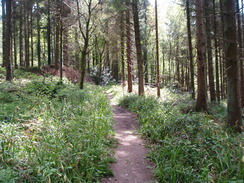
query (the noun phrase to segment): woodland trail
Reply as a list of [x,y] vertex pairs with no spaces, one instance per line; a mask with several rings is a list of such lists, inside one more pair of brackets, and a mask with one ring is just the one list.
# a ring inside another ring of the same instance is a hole
[[136,115],[125,109],[118,106],[113,102],[112,98],[112,94],[108,94],[109,98],[110,98],[114,113],[116,136],[119,142],[118,146],[115,150],[116,163],[111,164],[111,168],[114,174],[114,177],[104,178],[101,183],[153,183],[154,181],[152,170],[152,165],[146,158],[148,152],[145,146],[145,142],[134,132],[138,127],[138,123]]

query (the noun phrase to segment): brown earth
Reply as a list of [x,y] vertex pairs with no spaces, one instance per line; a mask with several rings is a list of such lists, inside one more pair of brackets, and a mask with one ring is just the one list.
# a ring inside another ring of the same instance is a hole
[[[112,164],[111,168],[114,174],[113,177],[106,178],[102,180],[102,183],[150,183],[154,182],[154,179],[152,171],[153,165],[146,159],[148,150],[145,146],[145,141],[135,132],[138,128],[138,123],[137,116],[129,111],[123,108],[118,106],[111,100],[111,104],[113,108],[114,113],[116,136],[118,140],[119,144],[115,151],[115,155],[116,163]],[[110,99],[113,97],[109,94]]]
[[[65,77],[73,83],[77,83],[80,82],[80,74],[79,70],[73,68],[69,66],[64,65],[63,68],[63,76]],[[54,65],[49,65],[51,66],[43,66],[43,72],[46,73],[50,74],[54,76],[60,76],[60,69],[56,70]],[[89,74],[86,74],[85,78],[85,82],[92,83],[94,82],[92,80],[89,76]]]

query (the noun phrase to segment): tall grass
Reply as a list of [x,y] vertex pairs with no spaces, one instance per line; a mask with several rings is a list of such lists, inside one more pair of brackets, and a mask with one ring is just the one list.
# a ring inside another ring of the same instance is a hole
[[113,141],[112,137],[113,133],[112,127],[113,123],[112,112],[109,102],[102,89],[98,87],[87,85],[84,90],[79,90],[79,88],[67,82],[64,86],[59,85],[56,79],[45,79],[24,83],[20,87],[13,83],[0,83],[0,95],[1,101],[0,122],[0,182],[65,182],[99,182],[101,177],[112,174],[108,164],[113,160],[110,156],[108,149]]
[[218,107],[219,111],[213,112],[215,117],[201,113],[195,113],[191,110],[187,113],[181,108],[193,103],[185,98],[179,98],[180,94],[168,100],[160,101],[152,97],[142,97],[134,95],[124,96],[120,101],[120,104],[139,114],[139,119],[141,126],[141,133],[149,139],[151,146],[149,157],[156,165],[156,175],[161,183],[178,183],[217,182],[221,183],[228,182],[243,182],[244,178],[244,166],[242,161],[243,151],[242,143],[244,139],[242,134],[238,134],[226,133],[224,126],[219,120],[213,120],[220,116],[216,112],[224,111],[222,107],[220,111],[221,106]]

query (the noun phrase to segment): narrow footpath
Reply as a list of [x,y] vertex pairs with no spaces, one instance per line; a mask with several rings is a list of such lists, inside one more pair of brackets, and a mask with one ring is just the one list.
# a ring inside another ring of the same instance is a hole
[[119,142],[118,146],[115,150],[115,154],[116,162],[111,165],[114,175],[114,177],[107,178],[102,180],[102,183],[153,183],[152,165],[146,158],[148,152],[146,146],[145,148],[145,143],[135,131],[138,127],[138,123],[136,115],[125,109],[120,107],[113,103],[112,96],[113,95],[109,94],[114,113],[116,136]]

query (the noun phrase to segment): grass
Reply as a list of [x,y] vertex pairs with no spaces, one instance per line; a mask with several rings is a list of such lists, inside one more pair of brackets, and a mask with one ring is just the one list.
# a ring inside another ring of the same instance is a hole
[[[164,183],[168,182],[173,183],[182,182],[186,183],[215,182],[221,183],[238,182],[243,182],[244,178],[244,163],[242,159],[243,155],[243,148],[242,143],[244,139],[242,134],[237,134],[227,133],[223,123],[223,117],[226,111],[225,103],[211,105],[211,111],[212,115],[201,113],[196,113],[192,110],[194,102],[189,100],[189,97],[171,93],[166,100],[165,98],[159,100],[151,96],[126,95],[120,100],[119,104],[139,114],[139,119],[141,127],[140,131],[150,141],[150,150],[149,157],[156,165],[155,173],[160,182]],[[170,91],[164,90],[168,93]]]
[[111,157],[108,149],[114,143],[113,134],[113,122],[112,111],[107,98],[103,93],[103,89],[99,87],[88,85],[82,90],[65,80],[64,85],[59,84],[59,79],[54,77],[38,78],[28,74],[19,72],[25,77],[27,75],[29,79],[24,79],[20,76],[12,83],[1,81],[0,86],[0,182],[59,182],[85,182],[98,182],[104,176],[113,174],[109,168],[109,163],[114,161]]

